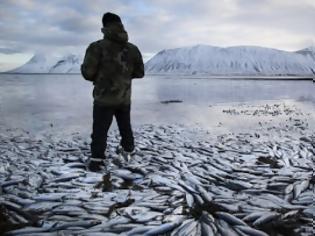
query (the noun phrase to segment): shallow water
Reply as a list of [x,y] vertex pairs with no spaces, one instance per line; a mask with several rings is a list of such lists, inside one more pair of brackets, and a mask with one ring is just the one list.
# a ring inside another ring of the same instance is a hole
[[[262,103],[267,100],[275,102],[290,101],[295,101],[315,107],[315,85],[310,81],[287,81],[282,80],[276,81],[261,80],[204,79],[178,78],[148,76],[140,80],[134,80],[132,96],[132,122],[135,127],[144,124],[170,124],[177,123],[190,125],[195,124],[210,128],[221,123],[234,123],[230,116],[223,115],[221,107],[231,103],[244,104]],[[15,75],[1,74],[0,79],[0,126],[8,128],[23,128],[30,131],[75,132],[86,133],[90,132],[92,120],[92,84],[85,80],[79,75]],[[162,104],[160,101],[181,100],[181,103]]]

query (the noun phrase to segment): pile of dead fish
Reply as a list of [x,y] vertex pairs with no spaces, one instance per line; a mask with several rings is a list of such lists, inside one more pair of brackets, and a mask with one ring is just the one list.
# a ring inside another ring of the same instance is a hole
[[277,104],[273,104],[253,105],[245,105],[245,107],[241,109],[239,108],[241,107],[235,108],[233,108],[223,109],[222,112],[227,114],[234,115],[239,115],[260,116],[264,116],[269,115],[269,116],[290,115],[302,115],[301,111],[295,107],[290,106],[284,103],[275,103]]
[[42,138],[34,137],[25,132],[9,131],[0,133],[0,230],[7,235],[172,235],[219,235],[226,236],[241,235],[261,236],[268,235],[314,235],[314,218],[315,214],[314,195],[315,134],[294,125],[293,119],[290,126],[262,128],[248,133],[228,134],[215,137],[201,130],[176,125],[170,126],[144,126],[135,131],[137,146],[137,153],[129,163],[124,162],[114,153],[119,141],[117,133],[112,133],[108,144],[106,170],[97,174],[85,170],[85,163],[89,155],[89,141],[77,135],[61,140],[48,135]]

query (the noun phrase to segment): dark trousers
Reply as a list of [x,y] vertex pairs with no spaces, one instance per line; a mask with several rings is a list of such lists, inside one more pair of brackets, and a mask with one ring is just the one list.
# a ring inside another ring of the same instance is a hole
[[111,125],[114,116],[115,116],[121,137],[120,143],[124,150],[129,152],[133,151],[134,147],[134,139],[130,121],[130,105],[126,105],[117,107],[105,107],[94,103],[93,108],[93,129],[91,137],[92,138],[91,147],[92,158],[101,158],[101,159],[105,158],[105,151],[107,143],[107,139],[108,131]]

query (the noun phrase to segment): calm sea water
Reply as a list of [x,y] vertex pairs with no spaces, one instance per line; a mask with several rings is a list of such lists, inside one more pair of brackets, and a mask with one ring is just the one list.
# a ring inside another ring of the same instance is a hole
[[[315,85],[310,81],[279,81],[236,79],[238,80],[224,79],[198,79],[186,78],[148,76],[142,79],[134,80],[132,91],[132,125],[151,124],[180,123],[187,124],[200,123],[205,124],[212,119],[213,115],[208,108],[219,104],[252,102],[268,100],[279,101],[289,99],[315,104]],[[92,84],[84,79],[79,75],[15,75],[1,74],[0,79],[0,126],[7,128],[23,128],[30,131],[41,131],[50,130],[88,133],[91,129],[92,119]],[[182,100],[182,103],[166,104],[160,103],[167,100]]]

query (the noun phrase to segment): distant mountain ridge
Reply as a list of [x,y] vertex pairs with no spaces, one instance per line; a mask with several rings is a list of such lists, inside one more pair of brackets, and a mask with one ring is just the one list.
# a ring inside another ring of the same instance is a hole
[[47,56],[43,54],[35,54],[26,64],[22,65],[22,66],[8,72],[15,73],[70,73],[80,73],[80,66],[83,60],[83,56],[79,55],[71,54],[60,57],[51,56]]
[[312,58],[315,60],[315,46],[311,46],[313,47],[309,47],[298,51],[296,53],[302,54],[302,55],[311,57]]
[[60,59],[54,66],[50,68],[49,73],[79,73],[80,71],[79,69],[82,62],[82,57],[76,55],[70,54]]
[[[297,75],[308,76],[312,74],[311,68],[315,71],[315,47],[310,47],[294,52],[289,52],[276,49],[266,48],[254,46],[239,46],[223,48],[205,45],[196,45],[196,46],[171,49],[161,51],[151,58],[145,65],[146,74],[163,74],[202,75],[247,75],[268,76]],[[83,55],[70,54],[59,57],[41,54],[35,54],[26,64],[8,72],[15,73],[80,73],[80,66],[83,60]]]
[[158,53],[146,63],[145,67],[147,74],[172,74],[195,75],[252,75],[261,76],[265,75],[269,76],[296,75],[312,75],[311,69],[315,70],[315,51],[314,47],[307,48],[296,52],[289,52],[275,49],[252,46],[239,46],[224,48],[205,45],[195,45],[197,46],[172,49],[167,50],[163,50]]

